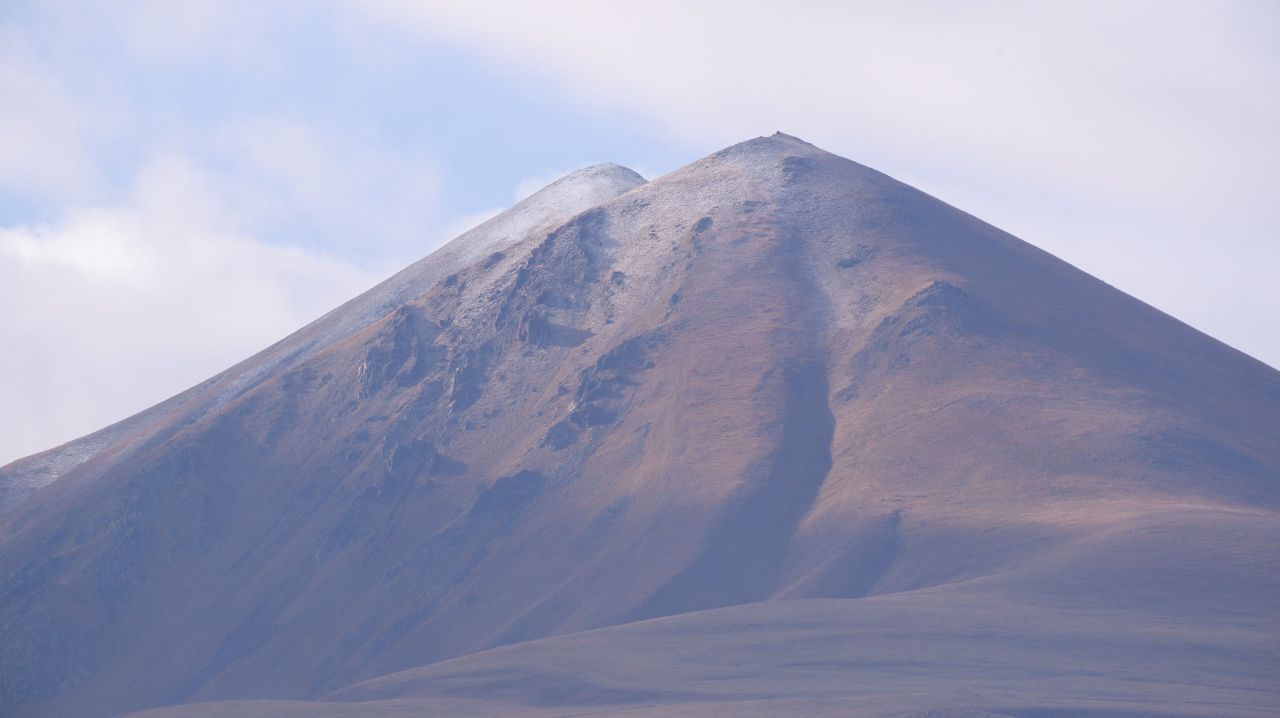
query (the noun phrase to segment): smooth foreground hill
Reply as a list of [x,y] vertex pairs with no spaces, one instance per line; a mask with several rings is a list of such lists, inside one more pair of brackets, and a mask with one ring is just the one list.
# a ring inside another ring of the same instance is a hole
[[1280,702],[1280,374],[1025,243],[886,176],[782,134],[738,144],[650,183],[617,165],[594,166],[563,179],[273,347],[165,403],[90,436],[0,470],[0,715],[169,716],[816,715],[1056,718],[1088,716],[1277,716]]

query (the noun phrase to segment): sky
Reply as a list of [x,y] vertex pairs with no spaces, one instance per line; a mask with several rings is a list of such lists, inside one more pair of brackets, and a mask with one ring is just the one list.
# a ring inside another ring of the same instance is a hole
[[595,162],[616,161],[652,178],[733,143],[781,130],[894,176],[1001,227],[1272,366],[1280,366],[1280,67],[1280,2],[751,2],[412,2],[393,0],[286,2],[35,2],[4,0],[0,13],[0,464],[81,436],[179,392],[263,348],[563,173]]

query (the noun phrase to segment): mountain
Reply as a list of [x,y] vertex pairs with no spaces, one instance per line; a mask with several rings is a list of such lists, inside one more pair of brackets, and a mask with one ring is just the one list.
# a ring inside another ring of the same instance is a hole
[[343,715],[634,715],[1259,716],[1280,712],[1280,374],[1018,239],[882,174],[782,134],[738,144],[651,182],[610,164],[570,175],[273,347],[201,385],[100,433],[0,469],[8,509],[0,519],[0,715],[104,715],[153,708],[149,716]]

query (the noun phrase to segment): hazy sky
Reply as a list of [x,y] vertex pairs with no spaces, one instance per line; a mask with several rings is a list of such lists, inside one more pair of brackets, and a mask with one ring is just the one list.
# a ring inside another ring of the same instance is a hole
[[4,1],[0,13],[0,464],[87,433],[178,392],[276,340],[556,175],[593,162],[616,161],[653,177],[734,142],[779,129],[886,172],[1022,237],[1273,366],[1280,366],[1280,64],[1280,2],[1246,2],[641,2],[81,2]]

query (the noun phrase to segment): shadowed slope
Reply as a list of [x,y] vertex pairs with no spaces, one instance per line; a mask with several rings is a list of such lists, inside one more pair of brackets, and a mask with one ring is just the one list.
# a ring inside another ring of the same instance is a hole
[[[184,395],[189,411],[153,415],[146,433],[96,457],[0,517],[0,627],[6,651],[0,670],[0,703],[24,714],[98,713],[221,698],[313,698],[361,680],[499,645],[646,618],[776,599],[866,597],[891,607],[892,594],[946,586],[931,609],[963,623],[975,608],[956,587],[977,587],[991,606],[1030,611],[1047,620],[1077,601],[1105,626],[1158,617],[1173,631],[1208,631],[1229,647],[1242,633],[1217,621],[1229,580],[1240,622],[1271,625],[1276,615],[1268,546],[1274,545],[1280,457],[1280,374],[1008,235],[874,171],[782,135],[743,143],[518,238],[479,227],[474,251],[402,283],[370,321],[330,322],[320,341],[288,363],[270,364],[234,393]],[[705,691],[658,681],[633,690]],[[910,619],[895,612],[883,640]],[[784,617],[786,601],[759,614]]]

